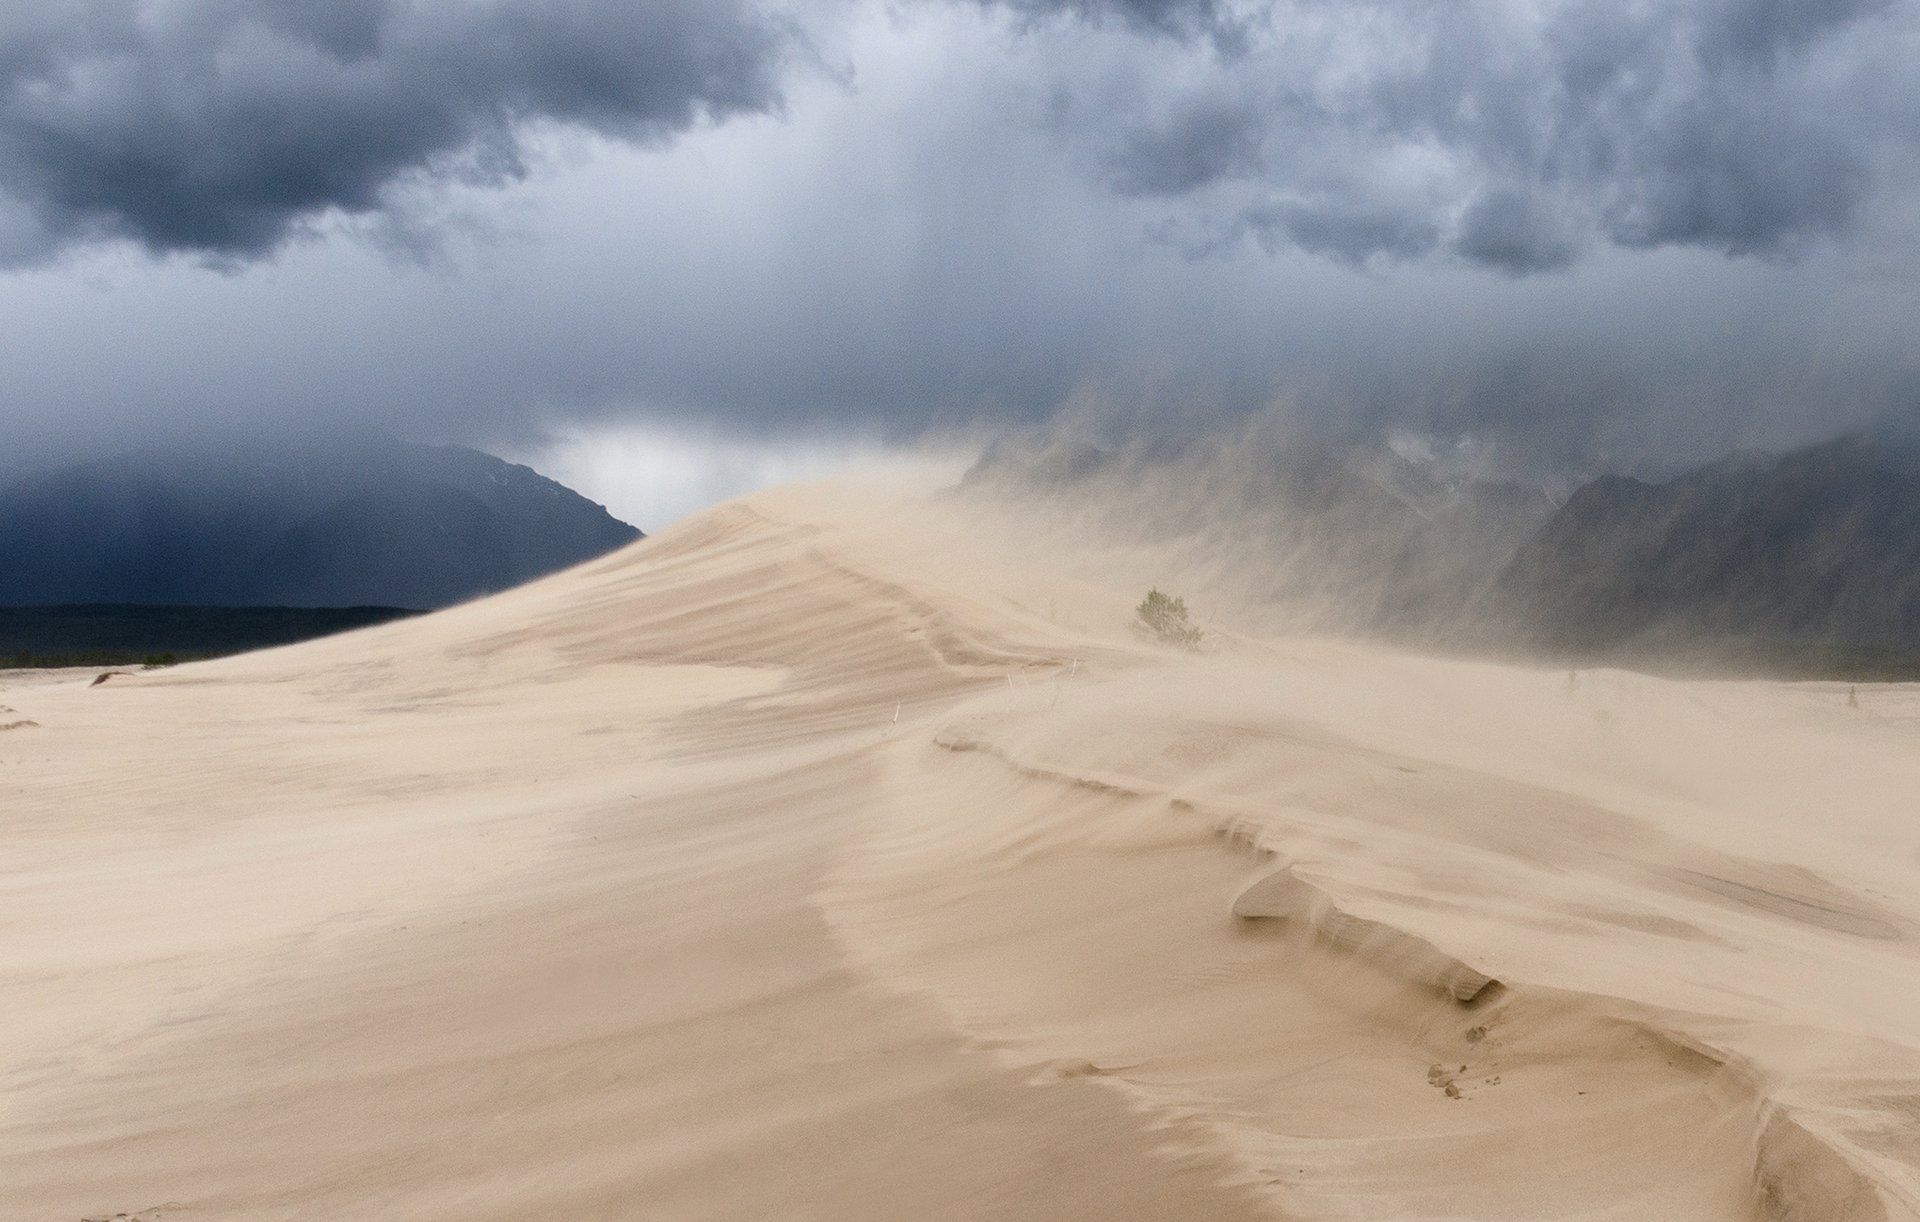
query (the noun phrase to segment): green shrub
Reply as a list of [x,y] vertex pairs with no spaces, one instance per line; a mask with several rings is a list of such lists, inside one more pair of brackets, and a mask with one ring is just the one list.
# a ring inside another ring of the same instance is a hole
[[1195,649],[1200,643],[1202,634],[1199,628],[1191,623],[1188,610],[1183,597],[1167,595],[1156,588],[1150,590],[1136,609],[1138,620],[1148,633],[1161,642]]

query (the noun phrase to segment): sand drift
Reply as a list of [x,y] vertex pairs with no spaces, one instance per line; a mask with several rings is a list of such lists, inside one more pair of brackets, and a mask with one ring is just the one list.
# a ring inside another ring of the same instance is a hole
[[1619,672],[1551,673],[1317,641],[1221,635],[1201,654],[1152,646],[1128,627],[1153,557],[1055,549],[1009,512],[893,488],[843,486],[757,495],[571,572],[437,615],[266,653],[113,679],[51,671],[0,683],[0,1218],[175,1219],[1792,1219],[1865,1222],[1920,1216],[1920,689],[1669,681]]

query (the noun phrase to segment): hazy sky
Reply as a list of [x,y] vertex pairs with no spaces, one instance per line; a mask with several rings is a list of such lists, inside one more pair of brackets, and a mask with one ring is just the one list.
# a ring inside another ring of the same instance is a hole
[[[163,432],[261,423],[298,432],[363,426],[543,457],[636,517],[918,437],[1071,413],[1140,429],[1181,429],[1275,405],[1306,420],[1467,436],[1545,461],[1644,461],[1805,439],[1920,410],[1920,5],[1892,0],[1640,0],[1623,4],[1297,0],[816,0],[9,0],[0,11],[0,477]],[[644,506],[640,484],[682,489]]]

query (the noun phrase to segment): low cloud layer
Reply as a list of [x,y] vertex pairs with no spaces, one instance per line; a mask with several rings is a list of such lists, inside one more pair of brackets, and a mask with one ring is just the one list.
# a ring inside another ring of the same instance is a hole
[[418,177],[501,183],[526,174],[524,132],[538,123],[575,125],[627,140],[650,141],[684,131],[701,120],[774,108],[791,28],[743,0],[489,0],[472,4],[429,0],[21,0],[0,14],[0,260],[25,263],[76,243],[127,238],[151,250],[244,259],[270,252],[298,227],[331,211],[354,214],[381,210],[393,188]]

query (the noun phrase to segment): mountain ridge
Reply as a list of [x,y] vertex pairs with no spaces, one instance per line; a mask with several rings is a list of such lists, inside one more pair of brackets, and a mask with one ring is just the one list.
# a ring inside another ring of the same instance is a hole
[[1668,647],[1699,640],[1736,648],[1920,650],[1920,447],[1873,435],[1855,434],[1765,458],[1738,454],[1659,483],[1607,475],[1580,488],[1516,553],[1492,589],[1507,622],[1533,645],[1586,651]]
[[1181,539],[1195,558],[1194,581],[1230,573],[1236,597],[1277,613],[1293,629],[1359,633],[1408,644],[1531,656],[1579,666],[1601,664],[1866,677],[1920,672],[1920,442],[1882,430],[1852,434],[1781,452],[1737,451],[1657,480],[1605,472],[1556,497],[1546,486],[1417,460],[1388,445],[1256,437],[1109,450],[1085,443],[1059,443],[1028,453],[989,451],[962,486],[1004,488],[1045,505],[1056,496],[1085,494],[1108,507],[1107,520],[1147,545]]
[[465,447],[424,445],[381,438],[357,438],[288,448],[240,440],[230,445],[155,446],[43,473],[0,489],[0,605],[111,604],[338,607],[370,605],[432,609],[484,595],[595,557],[644,536],[594,503],[531,469]]

